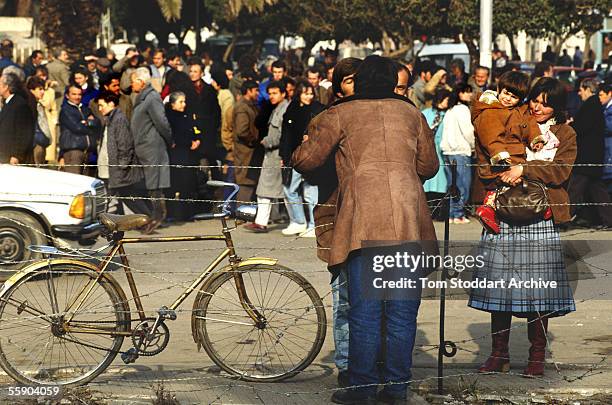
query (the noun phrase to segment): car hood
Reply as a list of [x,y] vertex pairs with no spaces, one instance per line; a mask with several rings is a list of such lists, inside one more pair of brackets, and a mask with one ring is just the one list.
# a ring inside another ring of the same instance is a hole
[[18,199],[34,201],[47,200],[53,201],[71,199],[74,195],[88,191],[92,189],[94,183],[100,181],[92,177],[51,170],[47,169],[0,164],[0,200],[13,200]]

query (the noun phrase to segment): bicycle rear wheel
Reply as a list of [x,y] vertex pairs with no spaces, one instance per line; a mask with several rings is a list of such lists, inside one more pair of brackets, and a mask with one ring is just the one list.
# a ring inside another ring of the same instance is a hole
[[[23,384],[50,385],[63,385],[67,386],[83,384],[92,380],[107,368],[121,348],[123,337],[112,333],[128,330],[129,322],[129,307],[115,285],[104,276],[97,280],[98,273],[87,267],[77,264],[52,264],[28,274],[19,280],[5,293],[0,301],[0,366],[13,378]],[[78,308],[78,304],[91,286],[91,291]],[[82,332],[87,327],[91,332]],[[72,314],[71,322],[66,322]],[[71,304],[72,310],[67,312]]]
[[[254,265],[218,274],[205,285],[194,308],[193,317],[199,340],[210,357],[223,371],[248,381],[275,382],[294,376],[307,367],[317,356],[324,342],[326,330],[326,316],[323,304],[318,294],[303,276],[283,266]],[[235,277],[241,277],[249,300],[253,306],[265,319],[264,324],[257,326],[241,305]]]

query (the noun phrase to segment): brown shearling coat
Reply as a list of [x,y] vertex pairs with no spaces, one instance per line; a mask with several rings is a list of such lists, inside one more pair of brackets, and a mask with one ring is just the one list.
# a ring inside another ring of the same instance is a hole
[[403,241],[436,240],[435,231],[422,185],[423,181],[434,176],[439,168],[433,137],[424,117],[416,107],[406,99],[400,96],[387,95],[375,97],[354,96],[343,99],[313,119],[308,128],[309,139],[300,145],[293,155],[294,168],[305,175],[323,166],[329,156],[335,153],[335,161],[339,184],[335,218],[328,263],[329,268],[345,263],[350,252],[361,249],[363,241]]
[[527,105],[509,109],[503,106],[498,102],[491,104],[484,103],[477,100],[472,103],[471,113],[476,137],[476,149],[483,153],[477,154],[478,173],[481,178],[494,178],[498,175],[492,171],[491,160],[502,152],[509,152],[511,164],[523,164],[526,160],[526,148],[542,134],[535,119],[530,116]]
[[[552,162],[535,160],[524,163],[523,178],[540,181],[546,185],[548,198],[553,214],[554,223],[561,224],[571,220],[567,187],[577,153],[576,134],[572,127],[566,124],[558,124],[550,127],[551,132],[555,134],[559,140],[560,144]],[[478,177],[474,183],[473,196],[478,203],[484,198],[484,189],[496,189],[496,179]],[[476,148],[477,159],[482,159],[482,150]]]

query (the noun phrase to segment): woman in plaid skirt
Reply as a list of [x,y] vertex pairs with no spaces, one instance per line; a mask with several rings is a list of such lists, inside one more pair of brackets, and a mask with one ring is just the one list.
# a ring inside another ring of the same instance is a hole
[[[492,354],[480,368],[479,372],[508,372],[509,366],[508,343],[512,316],[528,318],[528,338],[531,344],[528,365],[523,374],[532,376],[543,374],[547,337],[548,318],[564,315],[575,310],[573,294],[568,281],[560,239],[558,225],[570,220],[569,199],[566,189],[576,155],[576,136],[574,130],[565,123],[566,90],[560,81],[550,78],[542,78],[533,85],[528,97],[530,113],[538,123],[543,134],[554,137],[559,145],[550,157],[530,161],[526,164],[513,166],[493,180],[512,185],[519,184],[523,178],[539,181],[546,184],[552,219],[539,218],[528,224],[515,225],[501,221],[499,234],[492,234],[483,229],[481,251],[486,265],[474,271],[474,279],[504,280],[504,288],[476,288],[471,290],[468,306],[491,313]],[[483,154],[477,141],[476,154]]]

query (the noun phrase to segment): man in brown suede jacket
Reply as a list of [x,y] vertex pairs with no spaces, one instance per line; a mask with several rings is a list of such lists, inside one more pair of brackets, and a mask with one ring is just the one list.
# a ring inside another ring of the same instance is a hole
[[[411,355],[413,347],[420,296],[395,300],[366,300],[359,281],[370,271],[362,247],[364,241],[388,241],[400,243],[404,241],[431,241],[437,239],[421,182],[437,174],[439,166],[432,134],[422,114],[408,99],[394,93],[397,82],[397,68],[392,60],[374,55],[364,59],[355,76],[355,95],[341,100],[312,120],[309,126],[307,138],[293,154],[294,169],[304,174],[314,171],[323,166],[330,156],[334,156],[338,178],[338,198],[328,266],[332,271],[343,264],[347,268],[350,306],[349,313],[349,361],[348,368],[349,384],[360,387],[353,390],[335,391],[331,402],[342,403],[370,402],[375,400],[379,375],[376,366],[383,332],[387,334],[387,348],[382,376],[387,384],[378,400],[405,400],[407,394],[405,381],[410,380]],[[383,303],[387,322],[382,329]]]

